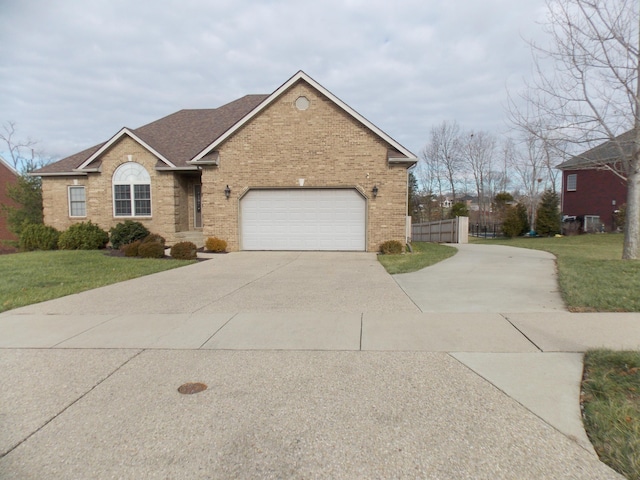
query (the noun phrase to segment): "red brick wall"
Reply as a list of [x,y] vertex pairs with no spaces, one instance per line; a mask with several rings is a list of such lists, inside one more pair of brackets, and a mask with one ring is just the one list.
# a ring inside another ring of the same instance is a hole
[[[563,188],[562,211],[563,215],[577,216],[590,215],[599,215],[607,230],[611,230],[614,210],[626,203],[627,190],[625,181],[608,170],[568,170],[563,172]],[[567,177],[572,174],[577,174],[576,191],[567,191]],[[615,201],[616,205],[611,204]]]
[[[17,182],[17,174],[9,168],[0,160],[0,205],[9,205],[16,206],[15,202],[10,199],[7,194],[7,188],[8,186]],[[0,241],[5,240],[15,240],[17,239],[14,234],[9,231],[7,225],[6,215],[0,210]]]

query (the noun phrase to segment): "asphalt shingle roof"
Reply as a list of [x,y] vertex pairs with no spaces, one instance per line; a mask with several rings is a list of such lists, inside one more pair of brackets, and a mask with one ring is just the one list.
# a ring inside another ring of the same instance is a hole
[[[187,162],[213,142],[265,100],[270,95],[248,95],[215,109],[187,109],[176,112],[158,120],[131,131],[142,140],[172,163],[178,167],[188,166]],[[81,165],[103,146],[105,142],[70,156],[40,169],[33,173],[47,174],[64,173],[71,172]]]
[[566,170],[588,168],[598,165],[613,163],[620,159],[620,153],[619,146],[622,146],[625,155],[630,153],[635,141],[635,130],[630,130],[611,140],[603,143],[595,147],[560,164],[556,168],[562,170]]

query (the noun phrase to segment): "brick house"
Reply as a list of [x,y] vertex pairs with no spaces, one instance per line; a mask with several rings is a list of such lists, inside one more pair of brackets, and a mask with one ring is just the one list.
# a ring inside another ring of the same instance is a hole
[[163,235],[169,244],[186,238],[200,245],[205,237],[216,236],[228,241],[228,250],[337,250],[374,251],[386,240],[406,241],[407,169],[418,161],[414,155],[303,72],[298,72],[270,95],[248,95],[216,109],[182,110],[137,129],[123,128],[106,142],[56,162],[35,172],[43,178],[44,222],[62,231],[74,222],[91,220],[106,230],[127,219],[141,221],[150,231]]
[[[0,205],[4,206],[6,205],[15,207],[19,206],[8,196],[7,190],[10,185],[15,185],[18,180],[18,173],[0,157]],[[0,242],[4,240],[17,240],[17,238],[8,228],[6,215],[0,209]]]
[[632,130],[617,137],[615,142],[608,141],[572,158],[556,167],[562,171],[562,186],[561,209],[563,216],[573,218],[580,224],[581,231],[588,232],[615,230],[616,217],[620,207],[626,203],[627,195],[627,188],[623,168],[619,161],[620,157],[619,148],[630,144],[634,141]]

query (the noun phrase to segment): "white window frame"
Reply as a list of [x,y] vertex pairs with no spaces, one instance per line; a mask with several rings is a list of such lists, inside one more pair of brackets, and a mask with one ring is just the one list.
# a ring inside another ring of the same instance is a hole
[[[87,211],[86,190],[85,186],[75,185],[71,186],[68,186],[68,205],[69,217],[76,218],[85,218],[87,215]],[[83,198],[82,201],[78,200],[72,200],[72,190],[75,189],[82,190],[83,194]],[[73,204],[82,204],[83,206],[84,214],[80,215],[73,213]]]
[[567,177],[566,191],[577,191],[577,174],[568,174]]
[[[112,179],[112,196],[113,216],[119,218],[152,218],[152,212],[151,179],[146,169],[141,165],[135,162],[126,162],[118,167],[114,172]],[[125,214],[119,214],[116,207],[117,203],[116,196],[116,188],[121,186],[127,187],[129,195],[129,213]],[[148,186],[148,198],[141,198],[136,195],[136,186]],[[149,213],[139,214],[135,204],[140,201],[148,202],[148,207]]]

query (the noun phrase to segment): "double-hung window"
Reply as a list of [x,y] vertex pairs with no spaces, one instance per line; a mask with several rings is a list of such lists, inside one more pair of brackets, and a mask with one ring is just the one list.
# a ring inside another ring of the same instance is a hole
[[133,162],[127,162],[116,169],[113,176],[113,199],[114,215],[117,217],[151,217],[151,200],[150,177],[145,168],[140,164]]
[[567,183],[566,190],[569,191],[576,191],[577,189],[577,174],[571,174],[567,175]]
[[69,217],[86,217],[86,201],[85,186],[68,186],[69,212]]

